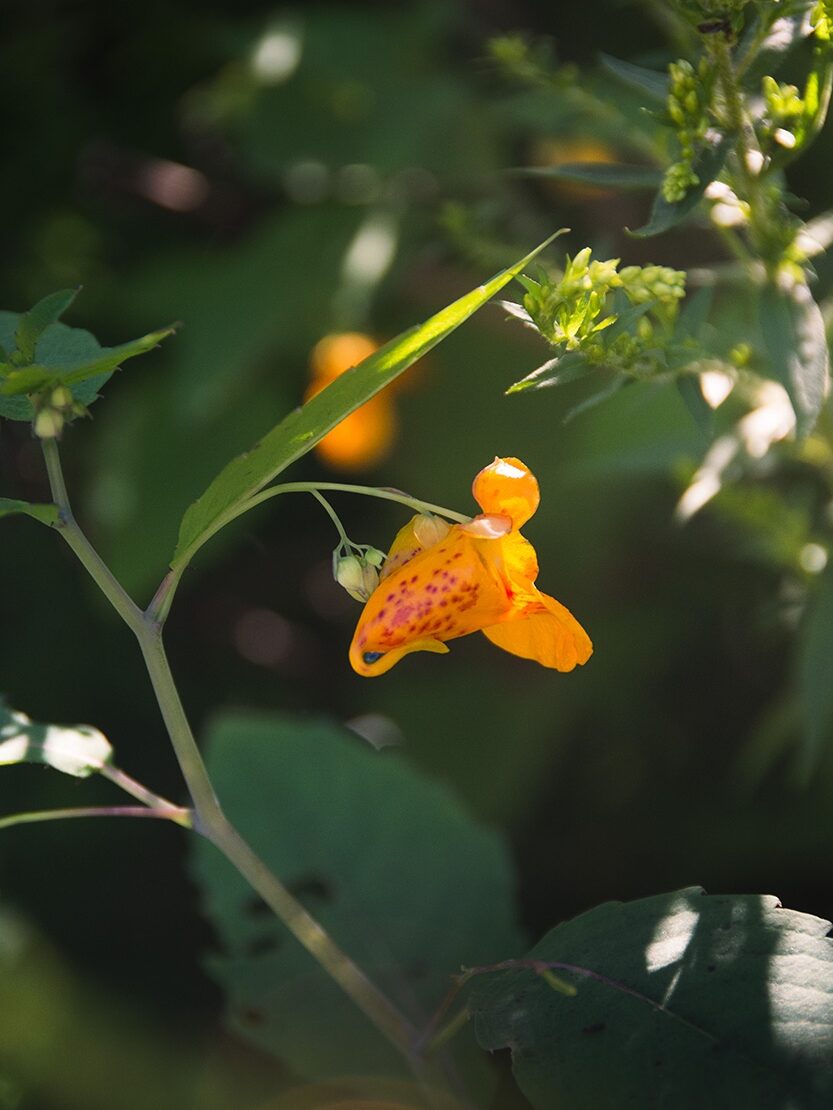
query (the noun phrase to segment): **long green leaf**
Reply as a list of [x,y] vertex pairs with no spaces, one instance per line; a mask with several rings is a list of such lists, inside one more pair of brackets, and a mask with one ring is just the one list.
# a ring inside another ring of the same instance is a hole
[[759,302],[760,320],[770,372],[786,389],[795,412],[798,436],[804,437],[813,429],[826,396],[830,371],[830,359],[823,316],[808,287],[798,282],[788,290],[770,284],[763,289]]
[[833,745],[833,685],[830,662],[833,657],[833,566],[828,566],[817,585],[815,592],[809,599],[800,630],[797,649],[796,672],[798,703],[801,715],[801,747],[799,765],[802,779],[807,783],[825,754],[825,747]]
[[55,504],[42,504],[4,498],[0,498],[0,518],[9,515],[27,515],[46,525],[51,526],[58,522],[59,510]]
[[515,264],[445,308],[421,325],[406,331],[340,377],[283,420],[247,453],[232,460],[213,481],[202,495],[185,513],[171,567],[183,569],[198,548],[225,523],[240,505],[270,482],[285,468],[308,452],[339,422],[377,393],[445,338],[512,280],[559,234],[561,230]]
[[576,162],[550,166],[530,167],[521,167],[511,172],[524,176],[551,178],[609,189],[657,189],[662,182],[662,172],[650,166],[609,163]]
[[668,95],[669,82],[667,74],[652,70],[618,59],[606,54],[600,53],[600,60],[603,67],[615,77],[627,86],[646,95],[648,99],[655,103],[664,105]]
[[[710,896],[695,888],[629,902],[604,904],[552,930],[514,969],[475,981],[470,1007],[480,1045],[489,1051],[511,1046],[514,1076],[535,1110],[599,1110],[603,1107],[618,1110],[827,1110],[833,1103],[833,941],[828,937],[829,922],[781,907],[777,899],[764,895]],[[549,986],[541,972],[549,971],[577,988],[575,997],[566,997]]]

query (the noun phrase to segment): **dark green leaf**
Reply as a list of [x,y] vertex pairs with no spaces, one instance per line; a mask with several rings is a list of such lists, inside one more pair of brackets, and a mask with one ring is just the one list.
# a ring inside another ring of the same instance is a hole
[[796,415],[797,434],[802,438],[812,431],[825,398],[830,370],[830,360],[823,317],[808,287],[800,281],[787,290],[769,283],[762,291],[759,304],[761,326],[767,359],[766,366],[772,377],[785,386]]
[[600,60],[603,67],[623,83],[629,87],[646,95],[648,99],[654,103],[664,105],[667,99],[669,86],[667,74],[641,67],[625,61],[620,60],[601,52]]
[[75,300],[80,289],[70,289],[56,292],[45,297],[20,317],[15,336],[17,350],[24,364],[33,362],[37,341],[46,328],[57,321]]
[[632,236],[642,238],[659,234],[672,228],[692,212],[700,201],[707,187],[719,175],[732,142],[732,136],[716,136],[707,143],[694,162],[693,169],[698,178],[698,184],[690,188],[682,200],[670,202],[665,199],[660,190],[654,201],[648,223],[640,229],[627,232]]
[[661,185],[663,175],[659,170],[647,166],[589,162],[587,163],[570,163],[541,167],[523,167],[512,171],[520,175],[551,178],[613,189],[656,189]]
[[71,386],[111,373],[128,359],[147,352],[157,346],[165,338],[173,333],[173,328],[166,328],[113,348],[100,348],[94,356],[90,355],[84,358],[75,358],[68,352],[58,348],[47,361],[40,343],[38,349],[38,361],[34,364],[10,373],[0,387],[0,394],[13,395],[31,392],[52,381]]
[[617,394],[626,386],[632,384],[634,379],[618,372],[605,387],[594,393],[568,410],[563,417],[563,423],[568,424],[577,417],[584,414]]
[[707,286],[685,297],[679,319],[679,330],[696,339],[708,319],[714,300],[714,286]]
[[[59,322],[50,325],[42,332],[36,346],[36,362],[33,366],[11,371],[0,387],[0,417],[31,422],[35,413],[33,407],[26,394],[27,389],[36,389],[51,382],[70,385],[75,400],[85,406],[91,405],[115,368],[127,359],[151,349],[173,331],[168,328],[114,348],[102,348],[93,335],[84,329],[71,328]],[[14,339],[20,320],[20,314],[2,311],[0,315],[0,344],[7,348],[14,346]]]
[[798,697],[802,721],[802,748],[799,764],[803,779],[807,781],[823,755],[825,747],[833,744],[833,681],[831,677],[831,660],[833,656],[833,563],[822,576],[808,602],[799,635],[797,658]]
[[680,374],[676,379],[676,385],[687,410],[704,435],[710,439],[713,435],[714,425],[714,412],[703,395],[698,374]]
[[17,514],[25,514],[43,523],[51,526],[58,522],[59,510],[55,504],[39,504],[16,500],[0,498],[0,517]]
[[[513,904],[513,874],[507,850],[497,834],[473,822],[442,787],[420,776],[395,750],[374,751],[364,741],[328,722],[285,717],[228,715],[215,723],[208,734],[207,762],[220,797],[232,820],[261,857],[381,988],[390,994],[422,1029],[462,963],[494,959],[511,949],[517,935]],[[226,988],[231,1021],[248,1040],[290,1062],[295,1071],[317,1075],[398,1070],[400,1066],[388,1045],[284,928],[254,899],[245,881],[204,841],[196,841],[192,866],[223,953],[210,958],[210,968]]]
[[439,312],[423,324],[404,332],[340,377],[269,431],[248,453],[237,457],[222,470],[199,499],[189,507],[182,521],[178,542],[171,566],[186,566],[195,551],[229,519],[234,516],[243,503],[275,478],[281,471],[308,452],[339,422],[391,382],[452,332],[521,272],[556,236],[552,236],[527,256]]
[[469,1007],[483,1049],[512,1048],[514,1074],[525,1096],[538,1110],[666,1110],[827,1110],[833,1103],[833,947],[827,921],[786,909],[772,896],[708,896],[695,888],[627,903],[606,903],[552,930],[525,958],[542,964],[578,989],[574,998],[557,993],[533,970],[515,969],[475,980]]

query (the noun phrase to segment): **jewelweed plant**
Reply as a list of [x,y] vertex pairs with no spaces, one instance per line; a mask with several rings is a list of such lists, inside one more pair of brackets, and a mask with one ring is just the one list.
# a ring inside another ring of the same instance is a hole
[[[534,1107],[825,1108],[833,1099],[833,945],[828,921],[789,910],[769,895],[710,895],[697,887],[597,907],[555,927],[530,949],[517,922],[508,856],[501,839],[466,816],[445,791],[393,756],[368,750],[330,722],[226,713],[199,748],[164,646],[164,631],[183,577],[200,549],[231,522],[278,496],[302,492],[321,505],[337,529],[334,579],[364,607],[345,659],[360,676],[381,676],[415,650],[444,654],[448,641],[478,630],[508,653],[566,673],[604,654],[564,604],[538,589],[538,557],[521,530],[540,506],[539,482],[516,454],[485,459],[472,488],[481,512],[469,515],[387,487],[278,478],[515,280],[523,292],[502,307],[546,342],[552,357],[509,389],[513,394],[584,379],[593,387],[583,406],[623,389],[673,379],[695,421],[710,435],[715,411],[733,393],[742,410],[710,446],[682,492],[678,513],[688,519],[717,493],[734,463],[763,458],[778,441],[829,481],[831,445],[821,419],[831,379],[824,315],[813,296],[811,263],[833,238],[830,216],[809,226],[794,212],[782,171],[822,130],[833,81],[830,4],[780,0],[679,0],[669,8],[678,41],[689,49],[662,72],[607,58],[604,70],[652,104],[637,164],[565,164],[523,172],[607,188],[653,185],[657,190],[643,239],[690,220],[707,223],[728,255],[705,277],[660,264],[624,265],[581,248],[557,271],[544,266],[546,242],[446,308],[380,347],[368,342],[347,372],[322,373],[304,402],[222,469],[182,517],[178,541],[147,605],[137,605],[92,545],[74,513],[61,461],[114,370],[173,336],[171,327],[110,349],[62,321],[78,290],[51,293],[25,312],[0,313],[0,417],[29,424],[42,453],[51,501],[0,500],[0,516],[27,515],[65,542],[135,638],[188,794],[183,805],[162,796],[117,766],[115,746],[95,727],[34,723],[19,707],[0,707],[0,764],[39,763],[81,780],[98,774],[131,798],[130,805],[65,807],[6,815],[0,828],[67,818],[140,817],[172,822],[194,836],[193,873],[223,948],[212,963],[242,1034],[280,1057],[294,1077],[341,1077],[315,1105],[455,1108],[502,1105],[486,1053],[509,1047],[516,1085]],[[522,36],[494,41],[492,57],[515,79],[603,114],[616,109],[579,90]],[[353,540],[330,502],[339,493],[398,503],[412,514],[385,551]],[[712,295],[726,286],[749,308],[744,340],[724,337]],[[808,68],[801,87],[778,80],[779,65],[802,48]],[[825,677],[809,677],[818,706]],[[380,1095],[379,1078],[398,1084]]]

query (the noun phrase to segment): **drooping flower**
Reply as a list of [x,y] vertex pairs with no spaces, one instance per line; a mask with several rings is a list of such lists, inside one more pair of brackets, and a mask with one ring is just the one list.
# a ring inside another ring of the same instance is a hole
[[469,522],[450,526],[436,517],[417,514],[396,536],[381,572],[379,585],[366,603],[350,647],[350,663],[358,674],[369,677],[383,674],[410,651],[448,652],[446,641],[479,630],[502,649],[560,671],[569,671],[588,660],[593,644],[580,624],[562,604],[537,589],[538,564],[534,548],[518,531],[539,507],[538,482],[528,468],[516,458],[497,458],[474,478],[473,495],[483,511]]

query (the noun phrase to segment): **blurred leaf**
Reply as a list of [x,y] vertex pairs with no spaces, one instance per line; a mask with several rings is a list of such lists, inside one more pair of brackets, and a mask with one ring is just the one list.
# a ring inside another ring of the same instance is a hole
[[806,258],[811,258],[825,252],[833,243],[833,210],[830,210],[810,220],[802,226],[797,236],[797,244]]
[[772,377],[786,388],[796,416],[797,435],[803,438],[812,431],[825,400],[830,370],[830,359],[823,317],[808,287],[803,282],[797,282],[787,290],[769,283],[763,288],[759,301],[760,320],[767,357],[766,365]]
[[511,171],[520,175],[552,178],[610,188],[633,189],[656,189],[661,185],[663,176],[660,170],[646,166],[609,163],[578,162],[538,167],[522,167]]
[[174,567],[187,565],[194,552],[224,523],[224,515],[233,511],[277,476],[282,470],[311,450],[320,439],[346,416],[382,389],[446,337],[509,282],[556,237],[552,236],[521,260],[445,308],[421,325],[402,333],[309,400],[304,406],[294,411],[269,432],[247,453],[232,460],[214,480],[203,494],[185,513],[172,563]]
[[[285,717],[226,715],[210,728],[207,745],[208,766],[228,814],[263,859],[381,988],[397,1000],[419,1025],[426,1023],[462,963],[495,959],[517,943],[511,863],[502,840],[494,833],[474,823],[443,788],[423,778],[392,751],[377,752],[330,722]],[[224,954],[210,957],[210,968],[227,989],[229,1011],[235,1028],[250,1040],[290,1063],[294,1071],[314,1077],[357,1072],[399,1071],[401,1064],[385,1041],[307,953],[253,897],[246,883],[207,842],[197,841],[193,867]]]
[[[173,331],[168,328],[114,348],[102,348],[93,335],[86,330],[73,328],[58,322],[49,325],[41,333],[36,344],[34,365],[20,368],[8,368],[5,377],[0,377],[0,415],[13,420],[30,421],[34,416],[34,408],[28,398],[21,395],[53,382],[71,386],[74,399],[86,407],[94,402],[101,388],[121,362],[151,349]],[[0,315],[0,345],[7,350],[13,350],[22,314],[2,311]]]
[[57,321],[74,301],[79,291],[78,288],[56,292],[48,295],[20,317],[15,337],[17,350],[24,363],[30,363],[34,359],[37,340],[46,328]]
[[633,383],[633,379],[623,374],[615,374],[611,381],[603,388],[572,407],[565,412],[562,423],[566,424],[594,408],[619,393],[624,387]]
[[805,782],[817,766],[827,745],[833,741],[833,680],[831,676],[831,660],[833,656],[833,564],[829,564],[808,601],[798,639],[797,658],[798,697],[802,722],[802,743],[800,767]]
[[699,375],[695,374],[680,374],[675,379],[678,390],[687,410],[697,425],[707,438],[711,438],[714,430],[714,412],[704,397],[702,392]]
[[634,237],[643,238],[659,234],[672,228],[692,212],[700,201],[707,187],[718,176],[733,140],[732,136],[710,133],[706,140],[706,144],[696,159],[692,168],[698,179],[698,184],[690,188],[682,200],[671,202],[667,201],[660,190],[655,198],[648,223],[639,229],[627,233]]
[[32,517],[40,522],[50,526],[58,522],[59,510],[55,504],[40,504],[4,498],[0,498],[0,517],[17,514],[24,514]]
[[833,1099],[833,947],[827,921],[783,908],[773,896],[707,896],[697,887],[631,902],[604,904],[552,930],[528,955],[577,987],[577,995],[570,999],[550,988],[534,970],[509,970],[475,982],[469,1007],[481,1046],[490,1051],[511,1046],[515,1076],[524,1094],[536,1108],[643,1110],[673,1106],[675,1110],[729,1110],[754,1106],[756,1110],[825,1110]]
[[0,766],[24,762],[46,764],[66,774],[83,778],[100,771],[111,759],[112,747],[100,731],[88,725],[67,726],[35,724],[23,713],[12,710],[0,700]]
[[[791,0],[788,6],[791,10],[789,14],[777,15],[778,9],[773,5],[759,5],[756,17],[749,24],[741,39],[737,52],[736,66],[744,75],[745,83],[757,91],[762,75],[776,73],[786,55],[812,33],[811,12],[817,0]],[[759,41],[764,28],[763,40]]]
[[617,59],[604,53],[600,53],[600,60],[603,67],[627,86],[645,94],[649,100],[657,104],[665,105],[668,94],[669,83],[667,74],[658,72]]

